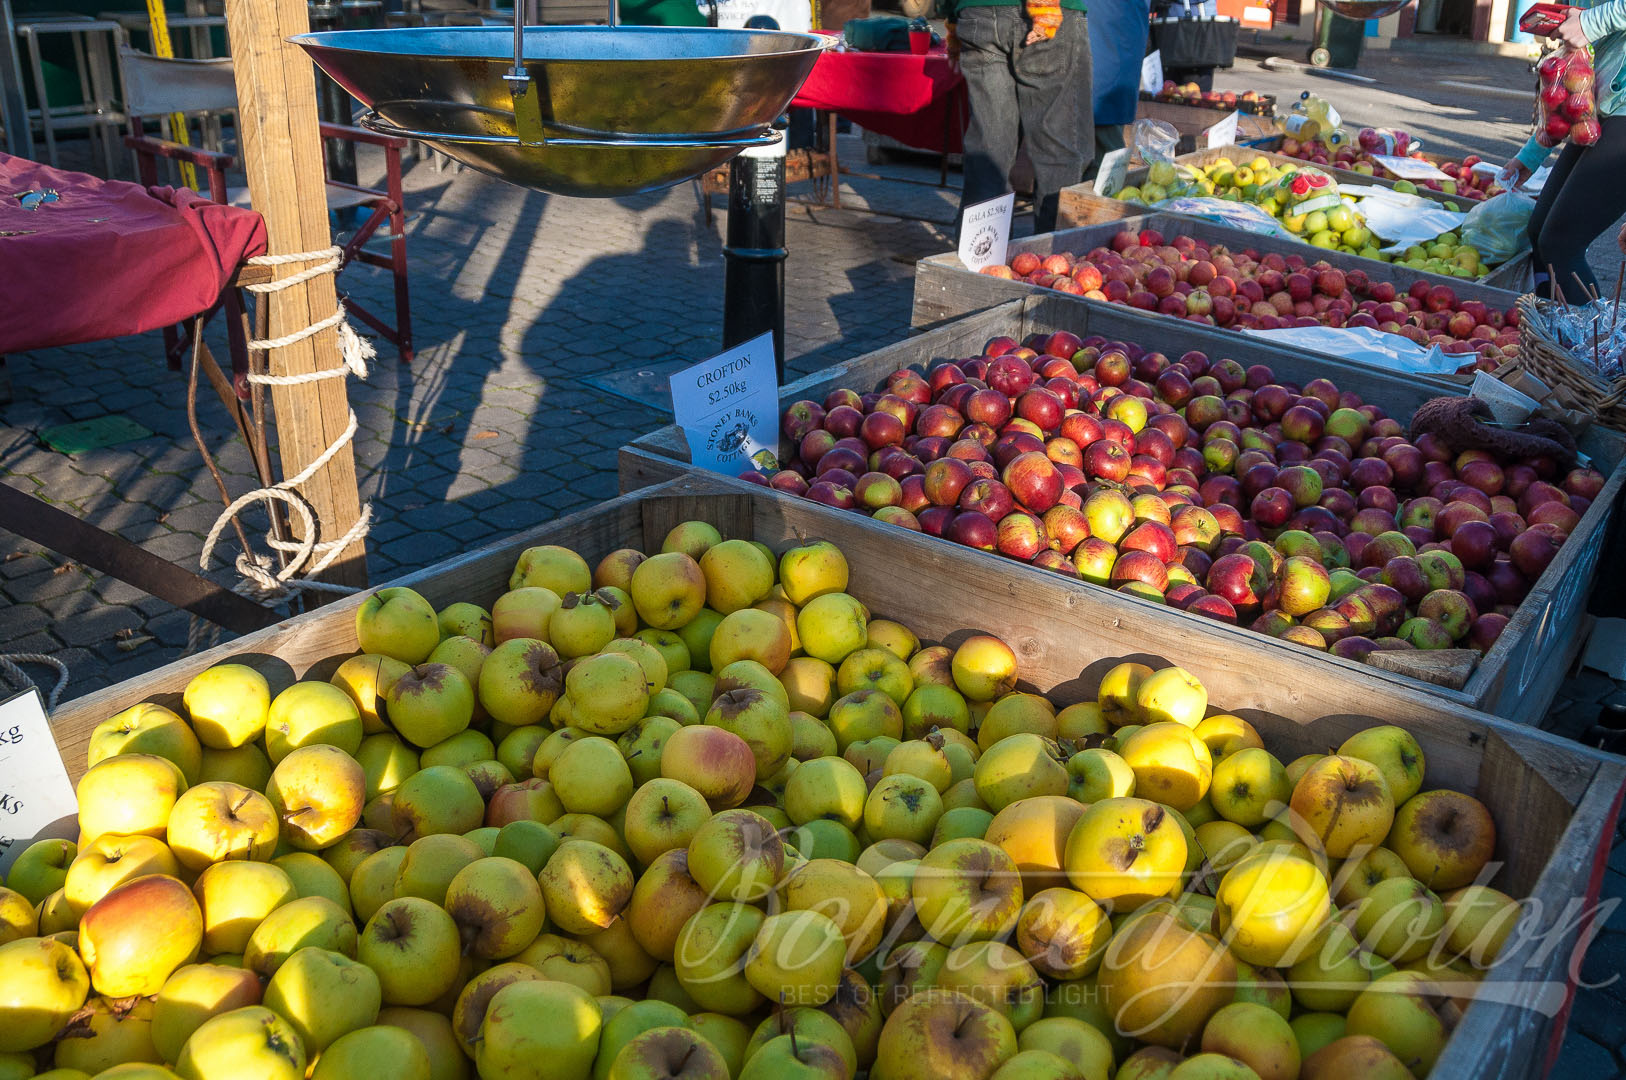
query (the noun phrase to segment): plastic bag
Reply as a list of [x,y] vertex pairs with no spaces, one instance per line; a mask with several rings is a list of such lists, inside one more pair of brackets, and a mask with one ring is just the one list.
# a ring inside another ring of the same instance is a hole
[[1528,224],[1534,208],[1534,201],[1527,196],[1513,192],[1506,192],[1485,200],[1469,211],[1460,230],[1461,241],[1479,251],[1482,262],[1492,266],[1501,265],[1528,248]]
[[1164,164],[1173,165],[1177,154],[1180,136],[1177,130],[1166,122],[1150,119],[1138,119],[1133,126],[1133,146],[1136,153],[1146,165]]
[[1589,49],[1574,50],[1566,48],[1547,57],[1538,65],[1539,81],[1534,135],[1540,146],[1554,148],[1567,139],[1581,146],[1592,146],[1601,136],[1601,126],[1598,118],[1594,88],[1595,76]]

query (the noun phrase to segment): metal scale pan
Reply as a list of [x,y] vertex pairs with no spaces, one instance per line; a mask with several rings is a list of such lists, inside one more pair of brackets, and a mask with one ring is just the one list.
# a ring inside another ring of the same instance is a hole
[[745,148],[772,145],[780,136],[768,126],[787,108],[831,36],[756,30],[603,26],[521,27],[516,3],[516,27],[409,28],[311,33],[293,37],[321,68],[369,108],[359,122],[371,130],[418,139],[477,170],[525,187],[572,197],[613,197],[668,187],[719,166]]

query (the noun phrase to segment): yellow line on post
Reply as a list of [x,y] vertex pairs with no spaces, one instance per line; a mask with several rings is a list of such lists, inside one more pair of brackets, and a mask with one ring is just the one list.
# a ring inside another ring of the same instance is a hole
[[[150,34],[155,55],[166,59],[174,57],[163,0],[146,0],[150,24]],[[184,113],[176,112],[170,115],[170,139],[183,146],[190,146],[189,134]],[[188,187],[197,190],[198,186],[195,167],[190,161],[181,161],[179,165],[182,182]]]

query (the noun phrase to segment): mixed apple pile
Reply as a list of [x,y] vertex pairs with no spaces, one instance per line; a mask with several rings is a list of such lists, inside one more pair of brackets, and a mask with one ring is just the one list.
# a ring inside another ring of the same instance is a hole
[[[1381,134],[1370,128],[1362,128],[1355,144],[1331,148],[1318,141],[1303,142],[1290,138],[1285,139],[1278,153],[1316,164],[1379,177],[1400,180],[1386,167],[1374,159],[1378,156],[1413,157],[1423,160],[1420,153],[1409,150],[1406,132],[1396,132],[1386,141]],[[1474,171],[1473,166],[1484,160],[1476,155],[1468,155],[1460,161],[1439,163],[1436,167],[1446,174],[1448,179],[1406,180],[1404,189],[1397,184],[1397,190],[1414,191],[1419,187],[1456,196],[1471,202],[1481,201],[1504,190],[1495,181],[1495,175]],[[1404,140],[1398,147],[1393,143],[1396,138]]]
[[331,674],[278,689],[241,663],[215,665],[185,687],[182,711],[139,704],[97,727],[79,786],[79,840],[38,840],[20,856],[0,897],[0,1076],[123,1080],[436,1080],[477,1075],[488,1080],[887,1080],[1403,1079],[1427,1075],[1481,973],[1503,948],[1522,906],[1488,885],[1497,833],[1488,810],[1468,793],[1422,789],[1426,766],[1418,742],[1397,726],[1365,728],[1334,751],[1282,762],[1246,720],[1216,711],[1190,672],[1123,662],[1105,674],[1096,700],[1064,707],[1017,689],[1017,656],[998,637],[972,633],[954,647],[922,644],[905,625],[875,617],[850,592],[847,560],[827,541],[798,542],[780,554],[689,521],[652,556],[623,548],[595,568],[560,546],[527,549],[490,612],[463,602],[438,611],[410,588],[380,589],[357,612],[357,654]]
[[1184,235],[1167,240],[1156,230],[1124,231],[1114,235],[1109,244],[1081,254],[1018,252],[1008,263],[986,266],[981,273],[1199,323],[1237,330],[1316,326],[1363,327],[1400,335],[1419,345],[1464,357],[1459,372],[1492,371],[1519,355],[1517,309],[1496,310],[1477,300],[1459,300],[1451,286],[1419,280],[1404,290],[1359,270],[1344,270],[1298,255],[1262,254],[1250,248],[1237,252]]
[[1165,80],[1157,94],[1151,96],[1153,100],[1230,111],[1239,110],[1246,113],[1269,115],[1274,112],[1275,98],[1250,90],[1239,93],[1229,90],[1215,91],[1205,91],[1196,83],[1177,84],[1171,80]]
[[1550,458],[1510,461],[1483,450],[1456,451],[1432,433],[1408,441],[1404,427],[1380,408],[1320,377],[1301,387],[1278,380],[1270,368],[1188,351],[1177,361],[1138,346],[1060,331],[1027,339],[993,338],[978,356],[890,374],[880,392],[833,391],[821,402],[797,401],[784,413],[785,469],[741,478],[1136,596],[1358,660],[1379,649],[1489,648],[1603,487],[1604,475],[1588,467],[1563,473]]

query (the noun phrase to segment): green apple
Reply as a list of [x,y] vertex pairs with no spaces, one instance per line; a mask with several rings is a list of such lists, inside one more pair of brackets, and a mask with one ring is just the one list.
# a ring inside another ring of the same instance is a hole
[[792,774],[786,787],[783,803],[785,811],[792,821],[799,825],[817,819],[828,819],[839,823],[850,829],[855,829],[861,824],[868,791],[863,774],[849,762],[839,757],[829,756],[806,761]]
[[729,1077],[737,1077],[740,1069],[743,1065],[744,1051],[750,1036],[750,1030],[737,1018],[713,1012],[698,1012],[689,1016],[689,1026],[701,1035],[719,1051],[727,1065]]
[[[650,695],[648,716],[664,716],[672,718],[681,726],[698,725],[702,715],[694,700],[670,686]],[[711,676],[702,672],[679,671],[670,676],[671,679],[683,678],[686,682],[695,682],[697,677],[710,681]]]
[[444,906],[457,923],[466,953],[481,959],[502,959],[522,952],[542,930],[546,917],[543,895],[537,879],[523,864],[508,858],[488,857],[470,863],[459,871],[446,889]]
[[[695,558],[681,551],[665,551],[646,560],[633,572],[628,589],[640,618],[650,627],[663,630],[680,630],[699,613],[706,600],[706,577]],[[692,641],[685,637],[692,656],[706,656],[710,653],[696,650]]]
[[928,842],[944,809],[940,794],[932,783],[910,775],[896,774],[883,777],[870,791],[865,803],[863,825],[872,840],[887,838],[907,839],[924,844]]
[[616,738],[617,746],[625,759],[635,785],[642,786],[661,775],[661,761],[666,740],[682,726],[676,719],[663,715],[649,715],[635,723]]
[[387,901],[367,921],[357,942],[357,958],[376,973],[383,1003],[408,1006],[430,1005],[452,989],[459,970],[460,931],[451,914],[427,900],[417,897],[401,897]]
[[276,909],[256,927],[243,954],[243,966],[265,977],[273,976],[293,953],[305,948],[315,948],[348,956],[354,955],[357,945],[356,925],[349,913],[324,897],[312,896],[292,901]]
[[640,863],[649,866],[663,852],[678,848],[687,849],[695,834],[712,815],[704,796],[680,780],[657,777],[642,784],[627,801],[623,830],[626,843]]
[[561,839],[547,824],[532,820],[518,820],[507,823],[499,829],[493,850],[494,855],[518,861],[534,874],[539,874],[559,845]]
[[608,738],[593,736],[574,741],[562,751],[549,767],[548,779],[567,812],[591,814],[607,818],[625,806],[635,787],[632,774],[619,746]]
[[504,962],[491,967],[471,976],[458,992],[451,1014],[453,1033],[462,1054],[472,1061],[476,1055],[476,1048],[481,1038],[481,1032],[491,1001],[501,989],[518,982],[543,981],[542,975],[532,967],[516,962]]
[[683,1028],[688,1025],[688,1015],[668,1002],[646,999],[627,1006],[605,1021],[600,1040],[599,1052],[593,1067],[593,1080],[607,1080],[613,1063],[621,1050],[637,1036],[655,1029],[672,1027]]
[[274,972],[264,991],[263,1004],[290,1022],[307,1051],[319,1053],[343,1034],[373,1024],[381,1005],[381,983],[373,969],[343,954],[320,948],[303,948],[295,952]]
[[561,657],[567,660],[597,653],[616,637],[617,630],[615,616],[606,598],[591,592],[562,594],[560,607],[553,615],[549,625],[549,640]]
[[308,852],[289,852],[272,860],[272,864],[283,870],[293,884],[297,897],[324,896],[342,909],[349,910],[351,902],[348,887],[344,878],[330,865],[319,856]]
[[879,1045],[874,1070],[892,1080],[962,1080],[988,1076],[1017,1053],[1017,1035],[1008,1018],[991,1006],[958,992],[920,993],[897,1006],[889,1018]]
[[384,904],[396,896],[395,885],[408,850],[402,845],[380,849],[357,864],[348,882],[349,895],[356,918],[365,922]]
[[630,900],[634,882],[633,874],[623,858],[608,847],[590,840],[565,839],[539,875],[548,918],[565,933],[585,934],[608,927]]
[[594,734],[613,735],[621,733],[646,714],[649,694],[643,669],[635,659],[622,653],[604,653],[583,658],[570,668],[565,680],[566,693],[570,702],[575,724]]
[[787,708],[767,692],[752,688],[731,689],[720,693],[705,716],[704,723],[732,732],[746,741],[756,762],[756,774],[758,783],[777,773],[789,758],[792,744],[792,732]]
[[845,1063],[847,1076],[853,1076],[858,1070],[858,1058],[852,1039],[838,1020],[820,1009],[804,1006],[792,1006],[776,1010],[773,1015],[763,1020],[757,1027],[746,1046],[744,1056],[747,1061],[772,1039],[794,1032],[800,1044],[815,1043],[835,1049]]
[[347,882],[351,880],[355,871],[364,860],[375,853],[396,845],[392,835],[380,830],[363,827],[354,829],[321,853],[321,858]]
[[362,718],[364,732],[370,734],[389,730],[386,699],[389,686],[411,666],[388,656],[363,653],[351,657],[342,662],[328,681],[342,690],[355,702]]
[[868,617],[866,609],[858,600],[843,592],[833,592],[816,596],[800,607],[797,616],[797,632],[805,652],[809,655],[838,666],[850,655],[866,646],[868,637]]
[[269,758],[258,744],[251,743],[240,747],[228,749],[202,748],[199,782],[228,781],[254,791],[261,791],[269,780],[272,768]]
[[379,1011],[378,1023],[400,1028],[414,1035],[425,1048],[430,1060],[430,1080],[468,1080],[472,1065],[459,1046],[449,1016],[425,1009],[386,1006]]
[[493,647],[495,643],[493,635],[491,613],[478,605],[466,602],[456,602],[442,609],[437,615],[437,624],[443,641],[454,636],[465,636],[483,644],[488,648]]
[[768,1000],[780,1005],[821,1006],[835,993],[843,971],[846,945],[841,929],[829,916],[813,910],[792,910],[768,916],[759,930],[746,956],[744,970],[747,981]]
[[602,1023],[602,1010],[593,997],[577,986],[562,982],[524,981],[504,986],[491,998],[481,1025],[475,1059],[481,1077],[502,1077],[515,1080],[587,1080],[598,1048]]
[[680,671],[687,670],[693,666],[693,660],[688,647],[682,636],[677,631],[644,628],[631,635],[634,640],[640,641],[652,647],[662,656],[668,678],[662,682],[663,686],[669,685],[670,676]]
[[253,668],[239,664],[218,664],[193,677],[183,692],[183,702],[197,739],[204,746],[216,749],[229,749],[249,744],[263,732],[271,699],[267,679]]
[[515,728],[507,733],[495,747],[496,759],[507,767],[514,776],[521,778],[534,776],[534,760],[536,753],[551,731],[538,723]]
[[771,823],[751,810],[725,810],[706,821],[695,833],[688,846],[688,868],[695,881],[714,898],[754,903],[767,897],[783,876],[785,865],[784,849]]
[[364,736],[355,757],[363,770],[366,800],[370,801],[381,794],[395,791],[406,778],[421,768],[417,750],[391,731]]
[[210,1017],[199,1026],[187,1040],[176,1063],[176,1072],[186,1080],[224,1080],[229,1077],[253,1077],[257,1080],[303,1080],[306,1074],[307,1052],[292,1023],[265,1006],[251,1005]]
[[836,738],[838,746],[843,753],[855,742],[880,737],[887,737],[901,741],[904,730],[903,715],[896,703],[885,693],[872,689],[860,689],[837,699],[830,708],[828,723]]
[[439,623],[433,607],[419,594],[409,588],[392,587],[377,590],[364,599],[356,612],[356,635],[362,652],[385,655],[411,665],[423,662],[441,639]]
[[744,973],[745,964],[756,937],[767,917],[761,910],[747,903],[714,903],[692,915],[684,925],[675,943],[674,964],[678,981],[684,991],[703,1009],[735,1016],[747,1015],[763,1003],[763,998]]
[[578,553],[559,545],[541,545],[525,549],[517,559],[508,583],[510,589],[531,586],[545,587],[561,595],[570,591],[585,591],[592,587],[592,574],[585,560]]
[[[480,672],[493,647],[467,636],[457,635],[443,639],[426,661],[426,665],[443,664],[450,666],[461,672],[469,683],[471,694],[478,685]],[[476,718],[483,718],[484,714],[476,706],[474,714]]]
[[905,661],[885,648],[865,647],[852,653],[842,660],[837,672],[836,688],[838,694],[845,695],[860,689],[875,689],[887,694],[901,709],[914,691],[914,680]]
[[636,1035],[620,1048],[605,1075],[603,1080],[728,1080],[730,1074],[728,1064],[722,1053],[701,1034],[682,1024],[651,1029]]
[[413,667],[392,684],[386,697],[391,724],[404,739],[421,748],[431,747],[467,729],[472,718],[475,704],[475,690],[465,674],[450,664],[426,662]]
[[486,658],[481,668],[477,691],[480,706],[496,721],[516,727],[539,724],[547,719],[564,689],[564,672],[557,652],[544,641],[521,637],[499,643]]
[[779,558],[779,577],[787,599],[800,608],[815,598],[830,593],[843,593],[849,584],[849,568],[846,558],[835,544],[820,539],[788,547]]
[[318,1058],[311,1080],[431,1080],[431,1064],[427,1049],[419,1039],[401,1028],[383,1025],[375,1025],[349,1032],[335,1040]]
[[77,854],[77,847],[72,841],[56,838],[46,838],[33,842],[17,856],[6,879],[7,887],[23,896],[30,905],[37,906],[52,893],[63,888],[67,877],[67,870]]
[[461,835],[435,834],[413,841],[406,849],[406,855],[399,868],[394,887],[394,896],[417,896],[440,906],[445,906],[449,886],[458,873],[485,855],[479,846]]
[[802,1042],[794,1032],[771,1039],[746,1060],[740,1074],[740,1080],[850,1080],[852,1074],[838,1050],[824,1044],[810,1041]]
[[556,934],[544,933],[537,935],[524,949],[511,957],[513,961],[536,969],[545,979],[572,983],[596,998],[609,994],[612,989],[612,981],[608,962],[586,943]]
[[393,795],[393,815],[397,835],[408,840],[439,833],[462,834],[480,826],[484,822],[485,804],[475,783],[462,769],[452,766],[430,766],[407,778]]
[[1023,894],[1019,870],[1013,858],[997,846],[980,839],[954,839],[924,854],[912,878],[911,893],[920,923],[932,937],[940,941],[973,941],[1002,937],[1015,927],[1020,916]]

